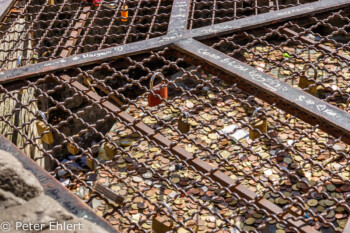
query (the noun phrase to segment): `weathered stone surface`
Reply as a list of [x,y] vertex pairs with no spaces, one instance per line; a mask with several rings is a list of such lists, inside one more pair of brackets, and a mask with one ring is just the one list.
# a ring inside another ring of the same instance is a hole
[[[27,232],[20,224],[27,223],[40,224],[40,230],[34,232],[46,233],[53,232],[74,232],[95,233],[97,232],[102,233],[107,232],[90,222],[79,218],[69,213],[58,203],[50,197],[43,194],[38,197],[32,199],[22,205],[16,206],[9,208],[4,211],[0,212],[0,219],[3,221],[7,221],[11,225],[13,232]],[[68,230],[66,226],[70,225],[72,230]],[[18,227],[15,231],[16,223]],[[66,227],[63,226],[64,223]]]
[[43,189],[38,181],[33,174],[23,168],[22,164],[18,161],[10,154],[7,152],[0,150],[0,188],[4,190],[12,193],[16,196],[25,200],[30,200],[30,199],[38,196],[43,193]]
[[10,192],[5,191],[1,189],[0,190],[0,211],[7,208],[25,203],[26,202],[22,199],[17,197]]
[[107,232],[95,224],[83,219],[77,217],[69,212],[56,201],[50,197],[44,194],[43,189],[39,182],[33,174],[23,168],[20,162],[15,159],[11,154],[0,150],[0,218],[1,222],[8,222],[10,226],[9,232],[29,232],[50,233],[54,232],[71,233],[73,232],[78,233],[105,233]]

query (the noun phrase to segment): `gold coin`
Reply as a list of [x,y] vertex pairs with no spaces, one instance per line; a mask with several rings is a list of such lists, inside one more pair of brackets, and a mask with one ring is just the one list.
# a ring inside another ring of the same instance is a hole
[[324,211],[324,207],[320,205],[317,207],[317,211],[321,213]]
[[325,205],[328,206],[332,206],[334,203],[334,201],[330,200],[325,200]]
[[316,199],[311,199],[309,200],[308,200],[307,204],[312,207],[317,206],[318,202]]
[[336,188],[333,184],[329,184],[326,186],[327,190],[333,192],[331,191],[335,191]]
[[250,218],[246,219],[245,223],[249,225],[252,225],[255,221],[255,219],[253,218]]

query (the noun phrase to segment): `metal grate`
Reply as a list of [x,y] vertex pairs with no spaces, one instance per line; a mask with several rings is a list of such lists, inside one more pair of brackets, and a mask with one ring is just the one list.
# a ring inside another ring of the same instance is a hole
[[[54,4],[50,4],[50,1],[40,0],[32,0],[30,1],[18,1],[18,3],[12,10],[7,20],[0,24],[1,31],[0,36],[2,44],[7,47],[0,49],[3,55],[0,59],[0,64],[2,69],[7,69],[16,67],[10,63],[17,63],[20,56],[22,56],[21,62],[24,64],[29,64],[62,57],[61,51],[68,49],[71,54],[78,54],[133,42],[160,36],[166,34],[171,8],[172,1],[160,1],[155,0],[145,1],[137,0],[127,1],[128,9],[128,21],[122,21],[121,10],[122,2],[115,3],[112,1],[107,1],[97,6],[84,3],[85,1],[53,0]],[[66,41],[71,41],[67,45]]]
[[[90,16],[75,22],[67,20],[74,29],[65,31],[66,35],[57,37],[61,44],[52,60],[34,64],[0,72],[0,128],[2,133],[78,196],[100,216],[104,218],[120,232],[152,232],[162,221],[175,232],[348,232],[350,177],[349,154],[350,119],[347,106],[348,48],[349,2],[342,0],[311,2],[288,1],[268,2],[251,9],[247,4],[258,4],[253,1],[243,1],[242,16],[225,19],[220,8],[227,4],[241,5],[237,2],[201,1],[176,0],[172,2],[127,2],[129,7],[141,13],[143,4],[157,11],[162,9],[168,13],[154,13],[154,17],[164,17],[169,19],[163,34],[149,34],[138,31],[123,34],[124,42],[106,43],[110,36],[100,42],[87,42],[93,38],[97,41],[106,34],[93,34],[93,30],[113,29],[102,22],[97,26],[98,19],[113,21],[110,25],[121,23],[117,10],[103,9],[103,3],[90,7]],[[130,31],[142,25],[131,23],[138,13],[128,19]],[[208,5],[212,6],[217,15],[201,10]],[[314,66],[318,73],[317,81],[311,85]],[[81,26],[79,40],[70,40]],[[297,87],[302,77],[306,77],[303,89]],[[156,77],[154,85],[157,89],[150,88],[151,77]],[[156,102],[162,100],[157,106],[151,106],[150,101]],[[312,91],[313,86],[317,86],[317,92]],[[50,8],[42,5],[38,9]]]
[[276,0],[238,0],[232,1],[222,0],[204,1],[196,0],[192,1],[190,14],[188,27],[189,29],[202,27],[215,24],[229,21],[251,16],[296,6],[307,3],[315,2],[318,0],[309,0],[305,1],[293,0],[286,1]]

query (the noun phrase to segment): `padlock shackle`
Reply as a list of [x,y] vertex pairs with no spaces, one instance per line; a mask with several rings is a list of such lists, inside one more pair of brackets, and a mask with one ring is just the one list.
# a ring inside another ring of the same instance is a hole
[[169,213],[169,215],[170,213],[172,217],[173,215],[173,213],[169,205],[162,201],[161,201],[157,203],[163,206],[168,209]]
[[261,107],[259,107],[255,109],[252,115],[253,116],[260,110],[263,108]]
[[183,112],[180,116],[180,120],[184,119],[183,118],[184,115],[185,117],[186,123],[188,123],[189,113],[187,112]]
[[22,65],[22,60],[23,56],[21,54],[18,58],[18,62],[17,65],[18,67],[22,66],[21,63]]
[[165,79],[164,75],[162,73],[158,72],[157,72],[153,74],[150,81],[150,90],[153,90],[154,82],[155,78],[159,76],[162,80],[161,84],[162,83],[163,84]]
[[43,119],[43,120],[47,120],[46,116],[45,115],[42,111],[38,110],[40,111],[38,111],[40,115]]
[[303,70],[303,76],[306,77],[305,72],[306,74],[306,71],[310,69],[310,68],[314,70],[314,79],[316,82],[317,78],[317,69],[313,64],[309,64],[307,65],[303,68],[307,68]]

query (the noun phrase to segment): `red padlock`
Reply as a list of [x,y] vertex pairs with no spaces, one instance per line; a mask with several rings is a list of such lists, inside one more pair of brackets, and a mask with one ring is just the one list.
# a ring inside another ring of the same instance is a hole
[[[160,95],[161,99],[160,98],[155,95],[151,94],[148,95],[148,103],[150,107],[159,105],[163,100],[162,99],[167,99],[168,97],[168,87],[166,86],[164,86],[165,82],[165,78],[162,73],[157,72],[151,77],[150,84],[150,90],[153,90],[154,93]],[[153,87],[154,81],[154,79],[158,76],[162,79],[161,83]],[[163,84],[163,87],[160,86],[162,86]]]
[[86,3],[96,5],[94,6],[98,6],[101,2],[101,0],[84,0]]

